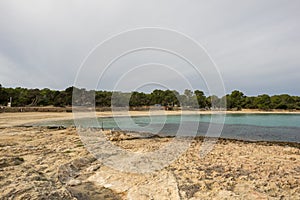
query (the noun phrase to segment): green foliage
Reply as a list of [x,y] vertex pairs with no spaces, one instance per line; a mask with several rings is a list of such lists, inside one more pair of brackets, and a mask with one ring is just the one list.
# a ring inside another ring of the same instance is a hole
[[241,110],[245,100],[245,97],[243,93],[237,90],[233,90],[231,94],[226,96],[227,100],[227,108],[232,109],[234,109]]
[[109,107],[111,106],[111,102],[112,92],[102,91],[96,91],[95,97],[96,101],[96,106],[101,107]]
[[242,107],[248,109],[255,109],[256,107],[254,104],[255,98],[257,97],[248,97],[246,96],[243,102]]
[[206,98],[203,91],[196,90],[194,93],[195,93],[198,103],[199,108],[205,108],[207,105]]
[[151,104],[162,104],[164,99],[164,91],[160,90],[154,90],[151,94]]
[[137,92],[133,92],[132,94],[131,92],[131,95],[129,103],[130,106],[138,107],[141,106],[149,106],[150,104],[150,100],[148,96],[147,95],[147,94],[140,92],[142,93]]
[[255,97],[254,103],[255,107],[262,110],[270,110],[271,108],[271,100],[269,95],[265,94],[261,95],[259,95],[256,99]]
[[221,99],[217,96],[216,95],[212,95],[212,96],[207,97],[206,101],[209,108],[214,108],[212,109],[220,108],[221,103]]
[[128,106],[128,105],[130,101],[130,99],[131,93],[114,92],[112,93],[111,102],[111,106],[116,107],[124,107]]
[[[12,96],[12,106],[47,106],[52,105],[61,107],[74,105],[75,106],[91,106],[95,105],[98,107],[112,107],[110,106],[121,107],[127,106],[134,107],[149,106],[157,104],[164,106],[176,106],[205,109],[210,108],[223,108],[226,104],[228,109],[240,110],[244,108],[247,109],[259,109],[263,110],[278,109],[300,109],[300,97],[296,96],[292,96],[285,94],[270,96],[266,94],[260,95],[256,97],[246,97],[241,91],[235,90],[228,94],[222,97],[220,97],[213,95],[206,97],[203,91],[197,90],[193,92],[193,91],[186,89],[183,94],[179,94],[177,91],[171,90],[161,90],[157,89],[148,94],[135,91],[131,93],[114,92],[106,91],[88,91],[85,89],[81,89],[74,87],[69,87],[62,91],[52,90],[47,88],[41,89],[28,89],[19,87],[15,88],[5,88],[0,84],[0,106],[6,106]],[[72,101],[73,94],[79,97]]]

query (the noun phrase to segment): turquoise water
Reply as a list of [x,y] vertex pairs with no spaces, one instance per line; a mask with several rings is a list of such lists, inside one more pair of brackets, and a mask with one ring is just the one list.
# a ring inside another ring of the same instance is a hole
[[[300,142],[300,114],[226,114],[225,121],[220,137],[247,140],[279,141],[296,142]],[[184,128],[185,135],[193,135],[196,130],[197,135],[205,136],[211,121],[215,124],[221,123],[223,118],[218,115],[213,115],[205,114],[203,115],[165,116],[152,116],[136,117],[98,118],[98,122],[91,123],[92,120],[86,119],[78,121],[82,126],[103,127],[107,129],[117,129],[137,131],[148,132],[165,135],[173,135],[177,134],[181,123]],[[41,123],[37,125],[58,125],[67,126],[74,125],[74,120],[65,120],[63,121],[54,121]],[[197,130],[192,128],[197,126]]]
[[[227,114],[225,118],[225,124],[235,124],[248,125],[263,126],[278,127],[282,126],[283,127],[300,127],[300,114]],[[211,118],[211,115],[190,115],[185,118],[191,121],[210,122]],[[170,116],[171,119],[174,116]],[[176,115],[174,118],[178,118]],[[172,121],[172,119],[169,120]]]

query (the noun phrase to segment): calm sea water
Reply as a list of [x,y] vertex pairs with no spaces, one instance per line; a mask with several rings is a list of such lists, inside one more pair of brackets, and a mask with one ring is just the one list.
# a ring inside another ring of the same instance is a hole
[[[296,142],[300,143],[300,114],[227,114],[225,117],[224,125],[220,135],[221,138],[228,138],[255,141],[275,141]],[[87,119],[80,121],[81,126],[103,127],[109,129],[119,129],[135,131],[149,132],[164,135],[174,135],[182,130],[180,127],[183,127],[184,135],[193,135],[195,134],[205,136],[209,127],[211,120],[216,127],[219,127],[224,118],[214,115],[205,114],[203,115],[167,116],[137,117],[99,118],[97,123],[97,121],[91,124],[91,120]],[[60,125],[67,126],[74,125],[74,120],[64,120],[62,121],[52,121],[36,124],[40,126],[49,125]]]

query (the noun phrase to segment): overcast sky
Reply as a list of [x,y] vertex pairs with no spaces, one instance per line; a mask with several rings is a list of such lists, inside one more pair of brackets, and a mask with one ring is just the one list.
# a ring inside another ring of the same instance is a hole
[[[204,47],[219,68],[227,92],[237,89],[242,91],[247,95],[287,93],[293,95],[300,95],[300,0],[212,0],[208,1],[196,0],[153,0],[149,1],[143,0],[94,0],[56,0],[0,0],[0,83],[6,87],[20,87],[63,89],[74,84],[79,67],[87,55],[95,46],[111,36],[130,29],[145,27],[160,27],[176,30],[193,38]],[[172,89],[181,90],[183,86],[180,81],[172,81]],[[111,89],[108,85],[104,86],[99,85],[99,89]],[[141,73],[140,77],[149,77],[149,73]],[[158,55],[150,53],[155,61]],[[179,71],[185,71],[184,63]],[[202,89],[201,83],[197,89]],[[109,81],[109,75],[105,80]]]

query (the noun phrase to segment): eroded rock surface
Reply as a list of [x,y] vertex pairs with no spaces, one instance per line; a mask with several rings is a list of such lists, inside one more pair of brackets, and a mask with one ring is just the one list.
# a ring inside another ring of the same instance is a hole
[[[0,199],[299,199],[300,193],[300,155],[299,144],[279,144],[263,142],[256,143],[226,140],[219,140],[208,154],[201,157],[200,152],[203,142],[202,138],[192,142],[190,148],[169,165],[160,170],[149,173],[132,173],[115,169],[96,159],[86,149],[74,128],[62,130],[57,129],[12,127],[0,129]],[[171,142],[173,138],[142,137],[138,134],[127,135],[121,132],[116,133],[106,132],[105,136],[112,144],[132,153],[142,153],[156,151]]]

